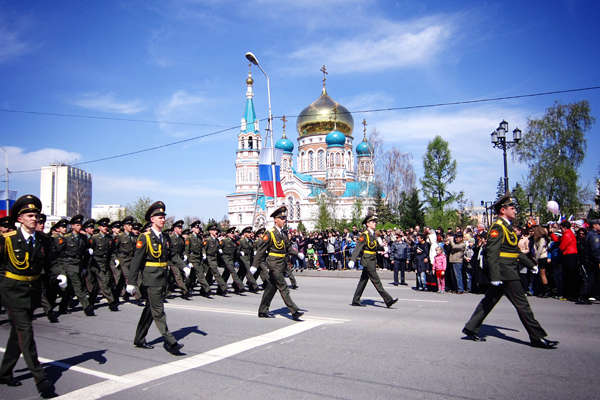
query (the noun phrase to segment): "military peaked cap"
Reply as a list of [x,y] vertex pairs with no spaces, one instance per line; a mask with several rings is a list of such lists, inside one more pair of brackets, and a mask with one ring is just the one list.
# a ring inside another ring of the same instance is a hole
[[230,233],[235,233],[236,229],[235,227],[230,227],[227,231],[228,235]]
[[110,228],[121,228],[121,221],[114,221],[110,224]]
[[172,228],[176,228],[177,227],[182,228],[182,227],[184,223],[184,221],[182,220],[178,220],[173,223]]
[[499,212],[501,208],[506,207],[515,206],[514,200],[510,197],[512,196],[510,191],[507,191],[504,195],[493,204],[493,207],[497,214]]
[[66,227],[69,222],[70,221],[66,219],[62,219],[60,220],[54,224],[54,228],[56,229],[57,228]]
[[41,212],[42,205],[41,200],[37,197],[33,195],[24,195],[15,201],[11,209],[10,214],[14,221],[16,221],[17,217],[23,213],[34,212]]
[[263,234],[266,230],[264,227],[263,228],[259,228],[255,233],[256,236],[259,236]]
[[150,206],[145,215],[145,219],[146,221],[150,221],[151,217],[156,216],[165,216],[166,214],[166,205],[161,201],[157,201]]
[[252,231],[252,227],[250,226],[246,227],[242,230],[241,234],[242,233],[251,233]]
[[211,230],[217,230],[218,232],[217,224],[212,224],[206,229],[210,231]]
[[126,216],[122,221],[122,223],[123,225],[132,224],[134,223],[134,219],[133,216]]
[[373,221],[377,222],[378,220],[377,216],[375,214],[369,213],[364,219],[362,222],[362,224],[366,225],[368,222]]
[[40,224],[45,224],[45,223],[47,219],[47,218],[46,214],[41,213],[39,217],[38,222]]
[[84,218],[83,215],[79,214],[73,216],[69,222],[69,224],[73,225],[74,224],[82,224]]
[[190,224],[190,228],[199,227],[200,229],[201,225],[200,227],[201,224],[201,221],[197,220],[195,221]]
[[93,228],[96,222],[94,219],[88,219],[83,223],[82,228],[85,229],[89,227],[91,227]]
[[270,216],[274,218],[287,218],[287,208],[286,206],[282,206],[273,212]]
[[0,226],[7,228],[11,228],[13,226],[13,222],[11,217],[7,216],[0,218]]
[[98,219],[97,224],[99,226],[108,226],[110,222],[110,219],[108,218],[103,218],[99,220]]

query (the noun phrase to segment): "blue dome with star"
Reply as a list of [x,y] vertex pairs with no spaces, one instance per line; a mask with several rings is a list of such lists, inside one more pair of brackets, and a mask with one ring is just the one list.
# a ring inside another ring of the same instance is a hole
[[356,152],[358,156],[371,156],[372,154],[372,147],[369,142],[365,140],[358,144],[356,148]]
[[342,132],[335,130],[326,135],[326,139],[325,139],[328,146],[329,147],[343,147],[345,143],[346,139],[346,137]]
[[285,136],[278,140],[275,145],[275,148],[280,149],[281,149],[286,153],[292,153],[294,149],[294,146],[292,141],[288,139]]

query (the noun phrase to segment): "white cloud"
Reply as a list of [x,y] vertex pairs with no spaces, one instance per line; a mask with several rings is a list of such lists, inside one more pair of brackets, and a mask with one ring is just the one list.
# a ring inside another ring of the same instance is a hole
[[[158,120],[163,121],[175,121],[185,123],[197,123],[199,115],[204,115],[209,107],[214,106],[214,100],[209,101],[202,94],[191,94],[184,90],[179,90],[173,94],[170,98],[160,103],[156,112]],[[160,129],[166,133],[176,137],[184,137],[198,134],[198,126],[187,126],[168,124],[160,124]]]
[[111,112],[123,114],[134,114],[142,111],[146,108],[140,105],[140,101],[136,100],[127,102],[118,100],[115,98],[115,94],[111,93],[107,94],[93,93],[86,93],[79,98],[72,101],[71,103],[78,106],[90,109],[106,112]]
[[[51,163],[60,162],[75,164],[77,160],[81,160],[82,156],[78,153],[70,152],[61,149],[47,148],[29,152],[22,148],[5,146],[8,156],[8,166],[11,173],[10,179],[20,178],[22,176],[27,176],[34,175],[39,180],[39,170],[37,175],[30,173],[17,173],[20,171],[38,170],[43,166],[47,166]],[[0,161],[4,155],[0,153]],[[0,162],[0,165],[4,165],[4,162]]]
[[0,15],[0,64],[17,58],[34,50],[35,46],[28,41],[24,39],[25,33],[30,27],[30,21],[26,18],[21,18],[14,20],[12,20],[4,15]]
[[360,23],[367,28],[358,31],[346,39],[332,38],[314,43],[291,54],[290,58],[298,61],[303,69],[315,63],[320,63],[340,73],[376,71],[411,66],[419,66],[428,64],[443,51],[453,33],[452,17],[429,17],[409,22],[395,22],[379,19],[365,19]]

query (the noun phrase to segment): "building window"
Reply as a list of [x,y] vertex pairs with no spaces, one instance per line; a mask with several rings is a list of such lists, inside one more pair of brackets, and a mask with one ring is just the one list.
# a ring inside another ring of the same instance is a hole
[[241,224],[242,224],[242,215],[240,212],[238,215],[238,223]]
[[252,136],[249,136],[248,139],[248,147],[249,149],[253,149],[253,145]]
[[305,154],[303,151],[300,155],[300,159],[301,171],[302,172],[306,171],[306,159]]
[[301,219],[300,204],[300,203],[298,200],[296,203],[296,219],[299,220]]
[[324,170],[325,168],[325,155],[324,151],[319,151],[318,154],[318,166],[319,170]]
[[293,197],[289,197],[288,200],[288,206],[289,212],[288,217],[290,220],[294,220],[294,206],[293,208],[294,203],[294,199]]
[[308,154],[309,171],[313,171],[314,170],[314,166],[313,153],[311,150]]
[[336,166],[339,166],[340,164],[340,154],[338,153],[337,152],[335,157],[336,159]]

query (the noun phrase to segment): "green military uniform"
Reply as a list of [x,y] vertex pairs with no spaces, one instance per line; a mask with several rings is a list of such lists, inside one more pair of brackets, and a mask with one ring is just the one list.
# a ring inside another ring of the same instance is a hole
[[[113,237],[109,234],[97,233],[90,238],[89,247],[92,251],[90,262],[90,269],[92,273],[93,279],[97,285],[94,285],[93,290],[90,294],[92,303],[96,303],[97,292],[98,286],[107,300],[111,311],[118,311],[118,300],[114,294],[110,285],[109,264],[113,250]],[[98,221],[98,225],[108,223],[108,217]]]
[[[49,273],[45,280],[46,285],[45,292],[49,307],[49,311],[47,313],[49,319],[53,322],[57,322],[56,315],[53,310],[56,305],[57,297],[61,296],[64,300],[66,293],[59,286],[59,282],[56,278],[60,275],[66,276],[62,262],[62,255],[64,252],[66,244],[63,234],[57,232],[52,237],[52,251],[55,256],[52,259]],[[58,228],[62,227],[66,228],[68,220],[64,219],[61,219],[53,225],[53,228]],[[59,313],[64,313],[68,312],[67,308],[68,302],[64,303],[61,301],[59,308]]]
[[520,263],[528,268],[532,268],[536,265],[523,253],[518,249],[518,237],[509,221],[501,217],[489,228],[486,255],[490,282],[502,282],[502,284],[495,286],[491,284],[484,297],[465,326],[468,330],[477,334],[484,320],[504,294],[517,310],[520,320],[527,331],[532,342],[538,341],[547,335],[534,316],[521,284],[517,264]]
[[[212,275],[216,281],[218,286],[217,294],[223,295],[227,295],[227,285],[220,273],[218,267],[218,258],[220,246],[219,240],[215,236],[210,235],[203,243],[204,250],[206,255],[206,261],[208,266],[208,270],[207,275]],[[216,225],[213,225],[208,228],[208,230],[216,230]]]
[[[253,266],[257,269],[266,258],[266,265],[269,271],[269,283],[264,291],[259,308],[259,317],[270,317],[269,310],[271,302],[278,289],[284,302],[292,314],[293,317],[296,321],[303,314],[291,298],[289,289],[285,280],[284,275],[288,255],[298,255],[298,251],[292,248],[291,243],[286,235],[279,228],[275,227],[268,230],[259,240],[257,253],[254,259]],[[270,217],[285,219],[286,207],[284,206],[274,212]]]
[[[11,322],[11,329],[0,368],[0,383],[16,386],[20,385],[19,381],[14,381],[13,370],[21,354],[35,380],[38,391],[42,392],[53,387],[52,383],[46,379],[44,370],[38,360],[37,349],[34,337],[32,322],[34,310],[41,305],[42,283],[40,275],[44,269],[49,273],[51,260],[54,256],[50,238],[37,232],[30,235],[22,227],[4,235],[0,244],[0,259],[3,264],[5,275],[0,288],[3,303]],[[18,216],[34,212],[38,214],[41,209],[41,202],[36,196],[26,195],[16,200],[11,210],[11,216],[16,220]]]
[[[262,282],[263,290],[268,285],[269,281],[269,275],[267,267],[266,268],[265,258],[260,265],[255,267],[257,269],[253,276],[256,280],[260,276]],[[260,242],[259,238],[260,239],[264,233],[266,229],[262,228],[255,232],[255,239],[253,242],[254,256],[256,256],[258,250],[258,246]]]
[[[113,272],[116,285],[115,292],[115,296],[125,296],[124,290],[126,285],[129,284],[129,273],[131,261],[135,252],[135,246],[138,238],[131,232],[128,233],[124,230],[116,236],[114,243],[114,250],[112,254],[113,263],[116,259],[118,262],[118,266],[113,268]],[[133,216],[127,216],[121,221],[122,225],[129,225],[133,223]],[[137,291],[134,298],[139,299],[139,294]],[[137,285],[137,282],[133,284]]]
[[[168,329],[164,309],[164,301],[168,279],[168,263],[182,270],[187,267],[174,251],[169,236],[162,234],[152,229],[140,235],[136,244],[136,251],[131,263],[129,281],[133,283],[138,281],[138,277],[141,273],[141,290],[147,291],[147,301],[137,326],[134,342],[137,347],[152,347],[147,344],[145,339],[153,320],[165,341],[165,348],[174,355],[182,345],[178,345],[177,341]],[[165,205],[160,201],[153,204],[149,209],[146,215],[146,221],[157,215],[164,215]]]
[[[249,286],[250,291],[254,292],[258,291],[258,285],[253,275],[249,270],[251,266],[251,262],[254,250],[253,244],[247,237],[242,237],[238,243],[238,260],[239,264],[238,273],[238,277],[243,281],[244,278],[246,278]],[[252,231],[252,227],[247,227],[241,232],[244,234]]]
[[[185,254],[187,257],[188,264],[193,269],[196,278],[201,287],[201,293],[206,296],[212,295],[210,286],[205,278],[206,272],[205,266],[203,262],[203,238],[195,233],[191,233],[187,238],[185,244]],[[191,275],[188,284],[188,290],[191,291],[193,287],[194,281],[193,277]],[[191,224],[192,227],[199,227],[201,221],[196,221]]]
[[[80,233],[71,232],[64,236],[64,249],[60,255],[60,260],[63,269],[68,279],[68,286],[65,291],[60,307],[61,310],[66,310],[69,302],[74,294],[78,299],[85,312],[88,316],[94,315],[93,306],[88,299],[84,290],[83,282],[81,274],[88,261],[87,243],[86,236]],[[84,217],[79,215],[72,218],[70,222],[72,224],[76,223],[80,225]]]
[[[225,237],[220,242],[220,246],[222,257],[224,270],[222,276],[223,279],[226,283],[230,275],[233,281],[233,286],[236,293],[243,293],[245,290],[244,285],[238,275],[234,265],[238,250],[237,249],[237,242],[229,237]],[[228,234],[235,230],[235,228],[230,228]]]
[[[384,289],[377,272],[376,265],[378,251],[383,251],[383,248],[379,244],[373,232],[367,229],[360,235],[355,249],[350,260],[354,263],[360,256],[363,269],[359,281],[352,300],[352,305],[361,306],[361,297],[368,281],[371,281],[388,307],[395,302],[391,295]],[[364,225],[371,220],[375,220],[375,216],[367,216],[363,222]]]

